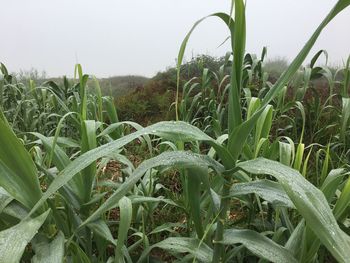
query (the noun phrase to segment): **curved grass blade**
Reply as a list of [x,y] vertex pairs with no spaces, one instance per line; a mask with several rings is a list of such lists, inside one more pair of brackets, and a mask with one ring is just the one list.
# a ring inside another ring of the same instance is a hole
[[272,89],[267,93],[263,100],[263,105],[267,105],[276,95],[286,84],[300,67],[303,62],[312,48],[323,29],[331,22],[334,17],[342,11],[348,6],[350,5],[350,0],[339,0],[334,7],[328,14],[313,34],[296,57],[292,62],[288,68],[277,81],[274,85]]
[[175,141],[182,141],[186,142],[191,141],[203,141],[207,142],[213,146],[218,154],[227,165],[232,165],[232,158],[223,147],[215,142],[216,141],[195,127],[183,122],[160,122],[119,139],[89,151],[76,159],[72,162],[62,171],[59,174],[51,184],[40,200],[35,205],[29,215],[36,211],[49,197],[73,178],[77,174],[82,170],[101,157],[106,156],[141,136],[152,134]]
[[350,244],[350,239],[340,228],[333,214],[323,193],[308,181],[297,171],[275,161],[260,158],[255,160],[243,162],[237,165],[249,173],[258,174],[267,174],[276,178],[282,186],[294,204],[299,213],[303,216],[308,226],[332,254],[339,262],[346,262],[349,257],[350,259],[350,252],[349,248]]
[[[191,35],[195,29],[199,24],[205,20],[210,17],[217,17],[222,19],[226,24],[229,28],[231,32],[231,36],[234,36],[233,35],[234,22],[230,15],[228,15],[224,13],[216,13],[212,14],[202,18],[196,22],[195,23],[187,34],[182,43],[178,54],[177,61],[177,87],[175,103],[176,120],[178,121],[179,119],[179,107],[178,103],[179,99],[180,79],[180,75],[181,67],[185,52],[187,44]],[[231,37],[231,41],[233,41],[233,38]]]
[[268,92],[262,101],[261,109],[256,112],[252,117],[231,131],[229,135],[229,148],[230,152],[236,161],[242,150],[244,144],[247,138],[254,127],[256,123],[258,118],[262,113],[264,108],[272,101],[291,79],[300,67],[306,57],[309,53],[317,39],[323,30],[327,25],[334,17],[348,6],[350,5],[350,0],[339,0],[332,10],[329,13],[296,57],[285,72],[282,75]]
[[0,186],[4,188],[9,194],[28,208],[32,208],[38,201],[42,195],[38,178],[38,173],[33,161],[23,145],[16,136],[4,120],[0,119],[0,175]]
[[249,250],[254,254],[265,259],[275,263],[286,263],[284,262],[296,263],[298,262],[293,256],[290,251],[276,243],[270,239],[254,231],[250,230],[229,229],[224,231],[224,237],[222,243],[229,245],[238,244],[242,244]]
[[0,188],[0,215],[2,212],[9,203],[11,203],[12,199],[13,201],[14,199],[6,190],[1,187]]
[[[81,146],[81,150],[82,154],[96,148],[97,144],[96,139],[96,122],[92,120],[82,121],[81,131],[82,133]],[[84,196],[84,201],[86,202],[90,201],[92,189],[96,174],[96,160],[87,167],[83,169],[80,176],[82,177],[81,180],[83,183],[82,187],[79,189],[80,193]]]
[[120,216],[120,221],[118,231],[118,238],[116,250],[115,254],[117,259],[116,262],[123,262],[122,249],[124,245],[124,242],[127,240],[128,234],[132,219],[132,204],[130,199],[126,197],[122,197],[119,202]]
[[44,213],[36,218],[27,220],[20,223],[10,228],[0,232],[0,262],[13,263],[20,262],[21,258],[26,246],[32,239],[42,225],[45,221],[47,217],[50,212],[50,209]]
[[191,215],[198,238],[201,240],[204,234],[204,229],[203,224],[201,218],[201,211],[200,207],[201,201],[201,189],[200,185],[203,180],[202,178],[207,177],[208,169],[205,167],[193,167],[185,170],[185,174],[188,178],[187,181],[187,185],[186,185],[188,193],[190,193],[189,202]]
[[269,180],[259,180],[257,181],[242,183],[234,184],[231,188],[229,197],[251,194],[256,194],[263,199],[276,206],[282,206],[292,208],[296,208],[292,202],[281,186],[277,183]]
[[96,234],[108,241],[112,244],[116,246],[117,244],[117,243],[113,237],[111,232],[108,226],[104,220],[100,219],[98,220],[97,220],[88,224],[87,227],[88,227]]
[[50,242],[46,239],[44,239],[40,242],[36,242],[33,246],[35,251],[35,255],[32,259],[32,263],[44,263],[48,262],[53,263],[62,263],[64,260],[64,253],[65,249],[64,245],[65,241],[65,238],[62,232],[59,232],[58,234],[52,242]]
[[340,196],[336,203],[335,207],[334,208],[334,213],[337,219],[343,220],[348,214],[347,208],[348,209],[350,205],[350,178],[349,178],[343,188]]
[[325,196],[328,202],[331,203],[332,199],[341,183],[343,179],[348,173],[347,174],[345,169],[338,168],[340,169],[335,169],[330,171],[330,172],[324,181],[321,187],[321,189]]
[[140,258],[137,262],[140,263],[146,258],[153,248],[159,248],[168,251],[172,253],[179,254],[188,253],[201,262],[206,263],[211,262],[212,254],[212,249],[198,239],[181,237],[170,237],[149,247],[148,249],[144,250]]
[[202,167],[210,167],[218,173],[222,173],[224,169],[221,164],[210,158],[206,156],[195,154],[188,152],[179,151],[177,152],[165,152],[158,156],[144,161],[122,185],[80,226],[80,227],[99,218],[103,213],[117,206],[120,199],[124,197],[149,169],[155,168],[160,166],[169,167],[179,167],[183,168]]

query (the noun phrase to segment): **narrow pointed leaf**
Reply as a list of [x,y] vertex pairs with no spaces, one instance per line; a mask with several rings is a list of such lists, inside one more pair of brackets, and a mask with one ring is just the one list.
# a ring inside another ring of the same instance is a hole
[[45,221],[50,211],[48,211],[39,216],[35,218],[24,221],[10,228],[0,232],[0,262],[13,263],[20,262],[23,253],[26,246],[32,239],[42,225]]
[[297,171],[278,162],[260,158],[255,160],[243,162],[237,165],[246,171],[255,174],[267,174],[276,178],[282,186],[294,204],[299,213],[303,216],[308,226],[338,261],[345,262],[350,256],[350,252],[349,248],[350,244],[350,239],[340,228],[328,204],[327,200],[322,192],[308,181]]
[[65,238],[62,232],[59,232],[53,241],[49,242],[45,239],[40,242],[36,243],[34,247],[35,252],[35,256],[32,259],[32,263],[44,263],[48,262],[53,263],[62,263],[64,260],[64,255],[65,249],[64,245],[65,241]]
[[224,231],[224,237],[222,243],[229,245],[237,244],[241,243],[254,254],[267,260],[276,263],[283,263],[288,262],[293,263],[297,263],[297,261],[289,251],[283,247],[276,243],[270,239],[254,231],[250,230],[229,229]]

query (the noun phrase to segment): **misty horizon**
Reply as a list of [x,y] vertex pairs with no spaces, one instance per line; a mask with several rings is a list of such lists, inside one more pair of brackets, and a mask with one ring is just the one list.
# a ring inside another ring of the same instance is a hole
[[[196,20],[211,13],[219,11],[229,12],[230,1],[215,2],[207,0],[179,1],[166,1],[156,0],[144,2],[132,1],[63,1],[51,1],[35,0],[30,3],[14,0],[3,5],[2,15],[0,21],[5,26],[3,35],[8,37],[0,43],[0,61],[4,63],[10,72],[28,71],[32,68],[46,72],[48,77],[73,76],[75,63],[82,64],[84,71],[101,78],[130,75],[152,77],[158,72],[174,65],[181,42]],[[282,57],[290,62],[295,56],[316,27],[335,3],[335,1],[318,1],[317,7],[312,0],[282,1],[268,0],[263,3],[256,0],[249,0],[247,6],[247,41],[246,52],[259,54],[265,45],[268,49],[267,60]],[[340,66],[350,53],[350,35],[345,33],[350,22],[350,10],[345,10],[324,31],[304,63],[308,64],[310,59],[320,48],[328,51],[330,65]],[[229,50],[229,43],[221,44],[228,36],[227,28],[215,18],[210,18],[195,30],[190,40],[185,59],[190,60],[193,55],[205,54],[217,57],[222,56]]]

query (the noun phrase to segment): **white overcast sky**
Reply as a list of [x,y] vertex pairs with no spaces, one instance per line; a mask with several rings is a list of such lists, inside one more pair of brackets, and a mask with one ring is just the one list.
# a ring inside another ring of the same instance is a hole
[[[219,11],[229,12],[230,0],[56,0],[0,0],[1,11],[0,18],[1,31],[0,46],[0,61],[6,64],[10,72],[33,67],[40,71],[45,70],[49,76],[72,75],[76,61],[81,63],[85,72],[94,74],[100,77],[116,75],[135,74],[150,76],[174,64],[181,41],[196,20],[211,13]],[[247,11],[247,52],[259,53],[263,46],[267,45],[269,58],[280,56],[292,59],[327,13],[337,1],[333,0],[248,0]],[[350,53],[350,9],[346,9],[330,24],[320,37],[313,51],[326,48],[333,64],[341,64]],[[218,19],[210,18],[201,25],[191,38],[186,55],[188,59],[194,54],[224,55],[228,49],[228,45],[217,48],[228,35],[227,29]]]

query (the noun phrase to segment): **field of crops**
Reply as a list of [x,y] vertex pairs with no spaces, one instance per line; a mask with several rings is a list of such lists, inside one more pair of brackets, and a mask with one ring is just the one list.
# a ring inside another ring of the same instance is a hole
[[310,61],[304,61],[322,31],[333,18],[350,4],[350,0],[339,0],[323,21],[297,56],[278,79],[272,81],[265,67],[266,47],[259,56],[245,53],[246,37],[245,5],[243,0],[234,0],[231,13],[216,13],[212,15],[221,21],[231,32],[231,50],[218,70],[202,67],[201,75],[187,80],[181,78],[182,63],[187,44],[192,32],[205,18],[198,21],[185,38],[178,53],[176,97],[170,108],[174,113],[173,120],[166,120],[144,127],[137,123],[119,118],[114,98],[103,96],[98,80],[93,76],[84,74],[81,65],[75,65],[75,80],[66,78],[59,82],[50,81],[37,85],[33,80],[21,83],[1,63],[0,86],[0,263],[23,262],[211,262],[215,263],[224,262],[350,262],[350,56],[341,68],[334,70],[325,65],[320,66],[319,59],[329,56],[325,50],[318,51]]

